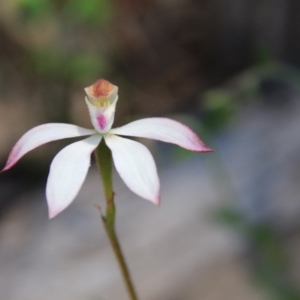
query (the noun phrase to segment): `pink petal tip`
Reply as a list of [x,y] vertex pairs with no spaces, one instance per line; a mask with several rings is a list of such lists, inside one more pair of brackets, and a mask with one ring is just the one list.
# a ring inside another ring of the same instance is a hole
[[18,162],[20,154],[21,147],[20,146],[18,142],[13,148],[10,153],[6,163],[4,167],[0,172],[1,173],[10,169],[11,168]]
[[152,202],[158,207],[159,207],[161,203],[161,199],[160,192],[156,197],[154,201]]
[[61,211],[56,211],[52,210],[49,208],[48,212],[48,216],[49,220],[50,220],[57,216],[60,212]]

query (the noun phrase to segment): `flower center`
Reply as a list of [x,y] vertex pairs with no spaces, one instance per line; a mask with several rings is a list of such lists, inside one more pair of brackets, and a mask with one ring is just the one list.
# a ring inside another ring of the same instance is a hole
[[84,89],[87,95],[87,99],[94,107],[99,108],[104,108],[104,109],[108,107],[117,99],[118,87],[112,84],[108,81],[104,79],[99,79],[92,85]]
[[90,103],[91,101],[93,105],[98,108],[102,108],[106,107],[110,105],[110,102],[108,98],[101,97],[97,99],[90,99]]

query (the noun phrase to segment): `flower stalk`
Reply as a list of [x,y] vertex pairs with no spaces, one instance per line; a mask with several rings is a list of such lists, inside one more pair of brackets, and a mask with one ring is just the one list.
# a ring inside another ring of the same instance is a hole
[[112,178],[112,155],[110,149],[106,145],[103,139],[95,150],[95,155],[98,168],[99,169],[103,184],[106,202],[106,212],[105,217],[102,213],[100,207],[98,207],[100,211],[102,221],[106,232],[120,268],[124,283],[126,287],[130,300],[138,300],[134,287],[122,250],[115,231],[115,222],[116,210],[114,202],[114,196]]

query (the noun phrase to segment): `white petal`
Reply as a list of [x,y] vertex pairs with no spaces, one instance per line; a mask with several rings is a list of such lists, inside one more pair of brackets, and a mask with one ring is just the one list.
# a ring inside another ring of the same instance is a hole
[[159,180],[154,160],[149,150],[143,145],[137,142],[124,138],[109,134],[108,136],[105,136],[105,141],[108,147],[111,149],[114,162],[116,168],[121,177],[129,188],[135,193],[141,197],[149,200],[155,204],[158,205],[160,201],[160,193]]
[[98,145],[102,137],[97,134],[88,138],[70,145],[61,150],[55,157],[51,164],[50,171],[48,178],[46,192],[49,211],[49,218],[53,218],[67,207],[74,199],[78,193],[85,179],[90,166],[91,154]]
[[28,152],[37,147],[51,141],[67,138],[84,136],[94,134],[95,130],[86,129],[75,125],[70,124],[56,123],[50,123],[35,127],[24,134],[15,145],[12,150],[8,158],[6,165],[2,171],[8,170],[22,157]]
[[166,142],[175,144],[192,151],[203,152],[209,152],[214,151],[203,143],[196,133],[192,131],[189,127],[176,121],[166,118],[147,118],[132,122],[124,126],[117,128],[111,130],[110,133],[119,135],[141,137],[153,139]]

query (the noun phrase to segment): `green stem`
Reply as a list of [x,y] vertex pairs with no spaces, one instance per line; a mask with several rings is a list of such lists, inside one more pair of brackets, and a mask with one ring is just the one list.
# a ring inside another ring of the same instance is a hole
[[103,222],[105,230],[107,234],[116,257],[121,271],[124,282],[131,300],[136,300],[138,299],[131,279],[130,274],[115,231],[115,220],[116,210],[114,202],[114,196],[112,180],[112,155],[110,150],[105,143],[103,139],[95,151],[96,160],[102,179],[103,183],[106,201],[106,216],[102,215],[100,208],[101,218]]

